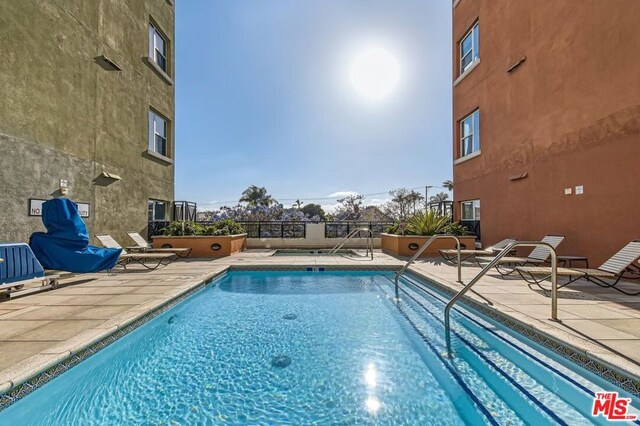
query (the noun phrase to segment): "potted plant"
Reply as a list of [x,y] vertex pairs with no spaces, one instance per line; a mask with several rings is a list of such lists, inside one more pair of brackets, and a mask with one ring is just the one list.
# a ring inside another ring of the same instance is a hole
[[[418,212],[405,223],[397,223],[388,227],[387,232],[381,234],[381,244],[384,252],[400,256],[413,256],[426,241],[433,235],[453,235],[459,238],[462,249],[467,248],[471,249],[475,247],[476,237],[470,234],[467,228],[457,223],[450,223],[450,217],[430,210],[426,212]],[[456,242],[452,239],[437,239],[420,255],[423,257],[437,255],[440,249],[456,249]]]
[[220,221],[215,222],[208,226],[203,226],[194,222],[180,221],[174,221],[162,230],[163,235],[153,237],[153,248],[192,248],[189,257],[223,257],[245,250],[247,235],[240,224],[230,219]]

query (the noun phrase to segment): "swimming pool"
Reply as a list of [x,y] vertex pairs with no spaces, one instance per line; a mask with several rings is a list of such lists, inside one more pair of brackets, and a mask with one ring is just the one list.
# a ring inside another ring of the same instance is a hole
[[558,357],[489,320],[466,310],[453,311],[453,357],[447,355],[442,324],[443,295],[411,277],[403,281],[400,303],[395,303],[389,272],[278,272],[231,272],[1,412],[0,424],[184,424],[400,424],[404,425],[483,424],[605,424],[604,419],[589,416],[594,393],[603,389],[625,393],[598,377]]
[[358,256],[358,253],[356,251],[349,249],[339,249],[334,253],[330,253],[331,249],[278,249],[274,251],[273,256],[346,256]]

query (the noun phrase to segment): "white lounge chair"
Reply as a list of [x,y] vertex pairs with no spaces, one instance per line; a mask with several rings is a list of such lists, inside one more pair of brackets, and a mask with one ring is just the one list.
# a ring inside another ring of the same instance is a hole
[[166,265],[177,259],[177,255],[172,253],[129,253],[121,246],[108,234],[96,234],[96,237],[102,245],[108,248],[113,248],[122,249],[123,251],[118,260],[118,264],[119,264],[126,268],[129,263],[135,262],[149,269],[155,269],[162,265]]
[[[494,255],[498,252],[502,251],[506,246],[516,241],[516,239],[512,238],[507,238],[487,248],[478,250],[474,249],[466,249],[460,250],[461,257],[461,261],[463,261],[473,257],[480,256],[489,256]],[[457,255],[458,251],[455,249],[441,249],[439,251],[441,256],[446,260],[452,262],[457,262]]]
[[126,247],[127,250],[132,251],[141,251],[147,253],[172,253],[176,255],[181,258],[185,258],[188,257],[192,250],[192,248],[174,248],[170,247],[164,248],[153,248],[139,233],[135,232],[127,232],[127,234],[137,245]]
[[[640,295],[640,290],[636,291],[627,291],[621,288],[616,287],[619,283],[621,279],[626,279],[635,280],[640,279],[640,268],[633,263],[640,257],[640,240],[636,240],[631,242],[615,254],[599,267],[595,269],[573,268],[557,268],[557,272],[558,276],[564,276],[570,278],[567,282],[557,286],[560,288],[568,285],[582,278],[602,287],[611,288],[627,295]],[[551,277],[551,268],[547,267],[530,267],[520,266],[515,268],[524,279],[531,284],[535,284],[544,289],[539,283]]]
[[[550,254],[547,249],[541,247],[537,247],[526,257],[522,257],[506,256],[500,259],[495,266],[497,271],[502,275],[509,275],[514,272],[516,266],[534,265],[535,266],[542,264],[548,261]],[[541,241],[556,249],[565,237],[560,235],[547,235]],[[491,262],[495,257],[476,257],[477,261],[482,264]],[[504,268],[503,265],[508,265],[512,268]]]

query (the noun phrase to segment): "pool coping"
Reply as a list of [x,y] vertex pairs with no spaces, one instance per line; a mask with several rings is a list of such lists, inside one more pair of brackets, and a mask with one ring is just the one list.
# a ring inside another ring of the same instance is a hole
[[[479,297],[469,293],[460,298],[460,302],[464,307],[472,309],[484,315],[550,350],[561,357],[570,361],[635,396],[640,398],[640,366],[633,362],[587,339],[577,336],[513,309],[496,301],[490,306]],[[422,270],[409,268],[408,273],[420,279],[425,280],[440,290],[450,295],[456,294],[460,289],[460,284],[452,282],[436,275],[430,274]]]
[[[100,325],[29,358],[15,370],[0,376],[0,412],[6,408],[76,365],[167,310],[173,307],[203,288],[214,280],[232,271],[304,271],[308,272],[337,271],[398,271],[399,265],[276,265],[245,264],[225,266],[202,275],[185,288],[169,296],[152,300],[113,318]],[[634,395],[640,398],[640,367],[633,363],[587,340],[568,333],[543,322],[525,315],[497,302],[493,302],[494,307],[488,306],[477,297],[470,294],[461,299],[462,304],[481,313],[530,339]],[[459,290],[459,285],[437,276],[411,268],[407,271],[419,279],[425,280],[450,295]]]

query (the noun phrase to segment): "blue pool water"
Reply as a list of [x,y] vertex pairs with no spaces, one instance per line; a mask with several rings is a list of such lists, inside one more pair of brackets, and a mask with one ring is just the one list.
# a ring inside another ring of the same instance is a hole
[[368,272],[232,272],[85,361],[0,413],[0,424],[33,425],[260,424],[328,424],[432,425],[493,424],[508,425],[605,424],[604,419],[590,417],[593,394],[600,389],[622,391],[531,343],[527,345],[513,333],[464,309],[453,313],[453,357],[447,356],[442,323],[443,296],[411,278],[403,281],[400,304],[394,302],[391,274]]

